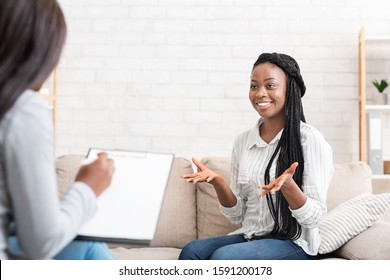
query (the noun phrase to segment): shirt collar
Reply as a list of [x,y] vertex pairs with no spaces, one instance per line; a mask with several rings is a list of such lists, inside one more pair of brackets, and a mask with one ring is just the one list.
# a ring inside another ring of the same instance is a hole
[[250,132],[250,136],[248,144],[248,150],[255,146],[259,147],[267,147],[267,146],[276,144],[280,140],[283,130],[283,129],[280,131],[278,133],[275,137],[270,143],[266,143],[260,136],[259,131],[260,125],[264,122],[263,118],[260,118],[257,122],[254,128],[252,128]]

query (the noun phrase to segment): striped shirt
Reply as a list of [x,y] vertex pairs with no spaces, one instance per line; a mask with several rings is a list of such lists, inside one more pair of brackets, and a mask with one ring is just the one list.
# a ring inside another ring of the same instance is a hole
[[[220,206],[223,214],[233,223],[242,226],[230,234],[242,234],[249,239],[255,236],[263,236],[268,234],[272,231],[274,224],[265,197],[259,198],[260,191],[257,186],[264,185],[264,175],[266,167],[279,142],[283,130],[282,129],[270,143],[266,143],[259,135],[259,128],[263,120],[260,118],[255,127],[241,134],[236,138],[232,154],[231,164],[230,187],[237,198],[237,204],[230,208]],[[320,242],[318,225],[326,211],[326,195],[333,173],[333,161],[331,148],[320,132],[310,125],[301,121],[301,142],[303,150],[304,162],[303,184],[302,188],[307,198],[305,204],[298,209],[290,210],[302,228],[302,235],[294,242],[310,255],[317,255]],[[275,179],[276,165],[276,157],[270,170],[270,180]]]

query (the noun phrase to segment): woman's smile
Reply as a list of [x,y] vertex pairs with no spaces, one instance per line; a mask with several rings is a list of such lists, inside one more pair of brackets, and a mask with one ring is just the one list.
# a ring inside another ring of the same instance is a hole
[[269,108],[273,102],[271,101],[259,101],[261,102],[256,102],[256,104],[260,110],[265,110]]

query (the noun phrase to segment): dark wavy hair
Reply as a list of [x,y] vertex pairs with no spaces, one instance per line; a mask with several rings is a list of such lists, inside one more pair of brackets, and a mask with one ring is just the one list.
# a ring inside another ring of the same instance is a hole
[[[304,166],[304,160],[301,142],[300,125],[301,121],[306,122],[301,101],[301,97],[305,94],[306,88],[302,77],[300,73],[300,68],[297,62],[289,55],[276,53],[262,53],[254,64],[253,68],[263,63],[271,63],[277,66],[283,70],[287,78],[286,97],[285,111],[286,121],[279,143],[266,168],[265,175],[265,184],[270,183],[270,168],[277,155],[276,164],[276,177],[280,176],[294,161],[299,163],[293,178],[297,185],[302,189],[303,174]],[[269,209],[275,223],[271,235],[280,239],[289,239],[296,240],[301,234],[301,227],[292,215],[288,204],[281,191],[275,193],[275,200],[272,199],[270,193],[266,196]]]
[[66,35],[66,25],[63,13],[59,5],[56,0],[0,0],[0,36],[1,40],[0,47],[0,121],[9,109],[13,106],[16,101],[25,90],[40,85],[46,80],[57,64],[59,60]]

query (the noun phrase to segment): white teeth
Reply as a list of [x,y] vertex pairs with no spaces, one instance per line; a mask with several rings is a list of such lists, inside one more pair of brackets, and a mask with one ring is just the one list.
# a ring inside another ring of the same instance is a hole
[[258,106],[265,106],[271,103],[272,102],[260,102],[256,103]]

